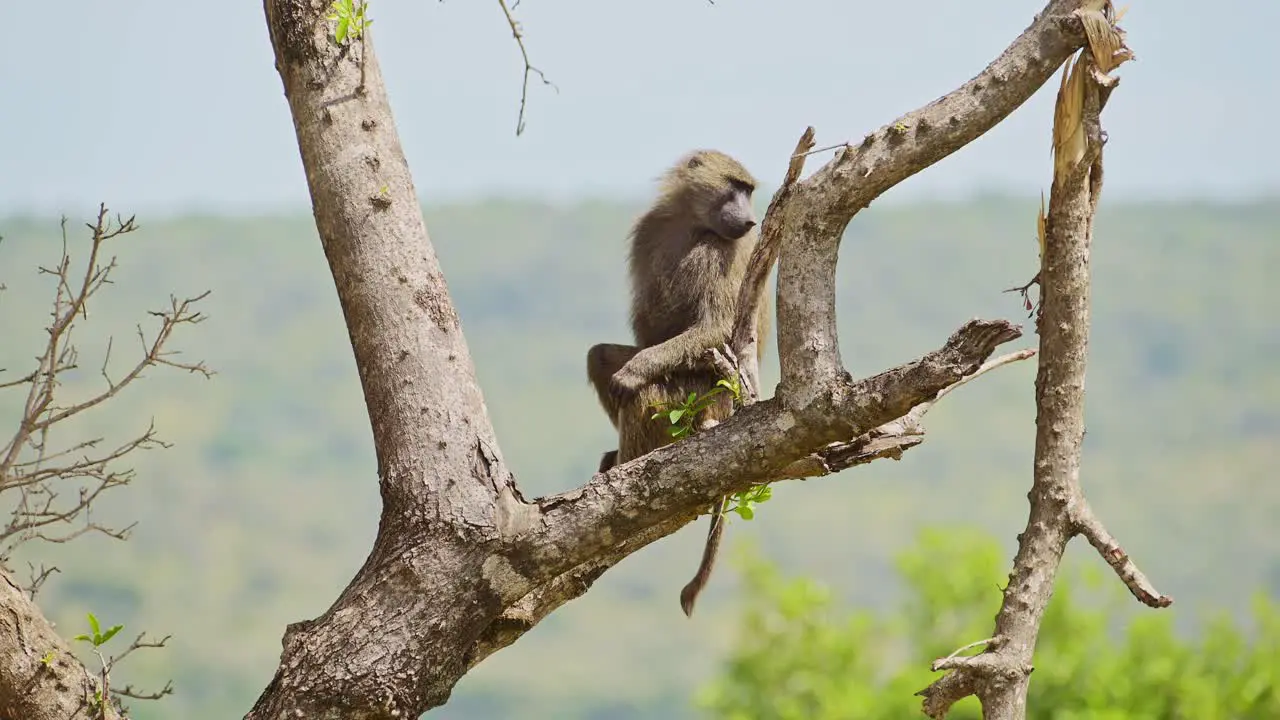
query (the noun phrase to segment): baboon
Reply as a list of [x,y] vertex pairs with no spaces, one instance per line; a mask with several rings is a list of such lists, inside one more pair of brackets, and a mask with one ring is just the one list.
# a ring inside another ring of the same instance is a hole
[[[741,164],[721,151],[699,150],[684,157],[662,176],[657,200],[633,225],[630,235],[631,324],[636,345],[604,344],[592,346],[587,355],[587,373],[601,404],[619,433],[619,448],[605,453],[598,468],[602,472],[672,442],[663,422],[651,419],[656,406],[710,391],[721,377],[704,358],[705,350],[728,343],[734,325],[740,286],[757,239],[756,222],[750,201],[757,182]],[[681,605],[686,615],[691,615],[695,600],[709,577],[722,531],[723,498],[713,512],[710,529],[699,570],[681,592]],[[732,413],[732,397],[722,393],[697,421],[702,426],[723,420]],[[770,318],[768,302],[761,301],[757,319],[757,356],[762,359]]]

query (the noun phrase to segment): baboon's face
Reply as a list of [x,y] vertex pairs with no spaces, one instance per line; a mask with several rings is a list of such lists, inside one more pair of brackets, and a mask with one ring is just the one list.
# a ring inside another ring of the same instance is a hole
[[732,179],[723,190],[709,198],[710,204],[709,211],[705,219],[710,230],[723,239],[732,241],[742,238],[757,224],[751,204],[752,187]]

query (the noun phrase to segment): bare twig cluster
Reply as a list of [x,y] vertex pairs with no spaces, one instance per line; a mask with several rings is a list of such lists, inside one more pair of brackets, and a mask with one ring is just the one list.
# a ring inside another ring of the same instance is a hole
[[[142,432],[114,441],[75,434],[75,421],[106,404],[140,379],[148,368],[164,366],[208,377],[213,373],[201,362],[183,362],[169,346],[177,327],[201,322],[205,317],[192,307],[209,293],[181,300],[171,297],[168,307],[151,313],[158,325],[150,330],[135,328],[140,348],[123,370],[111,366],[114,341],[107,339],[100,364],[83,362],[75,333],[87,319],[92,298],[113,281],[116,259],[106,253],[108,244],[139,229],[134,217],[111,216],[102,204],[93,223],[87,223],[90,235],[84,263],[74,262],[65,217],[62,222],[62,253],[56,265],[39,268],[39,274],[52,278],[54,285],[45,339],[28,371],[0,370],[0,387],[16,416],[0,447],[0,499],[9,516],[0,529],[0,612],[7,629],[0,636],[0,656],[7,662],[0,676],[0,716],[32,718],[90,717],[111,720],[125,715],[120,698],[157,699],[172,692],[171,682],[155,693],[111,686],[111,671],[138,649],[164,647],[168,637],[153,641],[140,634],[123,652],[108,656],[101,647],[124,626],[116,626],[100,635],[96,618],[90,614],[91,635],[79,635],[74,640],[90,642],[101,664],[96,672],[77,661],[68,644],[34,605],[35,595],[58,568],[29,562],[25,587],[13,579],[10,565],[18,548],[33,539],[61,544],[91,532],[123,540],[133,525],[118,528],[93,518],[95,503],[107,490],[130,483],[135,473],[123,464],[136,452],[165,446],[150,423]],[[92,367],[101,378],[101,389],[84,394],[67,389],[85,367]]]
[[[62,224],[62,254],[56,266],[39,268],[40,273],[52,277],[55,284],[46,341],[31,370],[15,378],[0,380],[0,391],[26,391],[10,437],[0,448],[0,499],[10,507],[9,519],[0,528],[0,564],[8,564],[18,546],[35,539],[62,544],[91,531],[124,540],[132,526],[116,528],[92,519],[92,505],[106,490],[130,483],[134,470],[120,465],[131,453],[166,446],[157,436],[153,425],[121,442],[107,444],[103,436],[59,444],[55,431],[77,417],[104,404],[142,377],[148,367],[165,366],[210,377],[211,371],[199,362],[183,362],[167,346],[177,327],[201,322],[205,317],[191,307],[209,293],[180,301],[172,297],[167,309],[150,313],[160,324],[150,334],[138,325],[139,359],[123,374],[113,378],[109,366],[114,342],[108,341],[99,370],[105,387],[86,398],[64,399],[63,380],[83,364],[74,336],[79,323],[88,317],[89,300],[110,282],[116,259],[103,256],[107,244],[138,229],[134,217],[110,219],[106,206],[100,206],[95,223],[86,224],[91,232],[88,255],[82,267],[73,266],[65,217]],[[32,568],[27,591],[33,595],[56,568]]]

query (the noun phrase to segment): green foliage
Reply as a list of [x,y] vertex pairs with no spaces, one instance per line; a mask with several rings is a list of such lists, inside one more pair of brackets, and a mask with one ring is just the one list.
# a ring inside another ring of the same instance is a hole
[[[731,379],[720,379],[715,386],[704,394],[691,393],[682,401],[674,403],[661,403],[654,406],[655,413],[651,416],[652,420],[657,421],[665,419],[669,424],[667,431],[673,439],[678,440],[693,433],[698,415],[712,404],[716,396],[725,392],[731,393],[736,405],[741,399],[741,386],[740,377],[736,376]],[[748,521],[754,518],[754,505],[768,501],[772,496],[772,489],[768,484],[755,486],[746,491],[731,495],[732,505],[726,508],[725,513],[734,513],[743,519]]]
[[72,640],[90,642],[96,649],[109,641],[124,627],[121,623],[111,627],[104,633],[100,632],[100,624],[93,612],[87,614],[91,634],[77,634]]
[[691,393],[683,401],[668,403],[660,403],[653,406],[655,412],[650,418],[655,421],[665,418],[670,425],[665,429],[671,437],[677,440],[694,433],[696,419],[700,413],[712,405],[718,395],[728,392],[732,394],[735,403],[740,400],[740,380],[736,377],[731,380],[721,378],[714,387],[704,394]]
[[357,5],[355,0],[334,0],[331,6],[332,13],[326,17],[336,23],[334,33],[335,42],[340,45],[344,44],[348,36],[354,40],[360,39],[364,31],[373,23],[372,19],[366,17],[368,2],[360,2]]
[[743,520],[751,520],[754,516],[754,505],[765,502],[772,498],[772,486],[765,484],[752,487],[747,491],[736,493],[732,496],[733,504],[726,509],[726,513],[732,512],[738,514]]
[[[896,719],[919,716],[920,699],[913,695],[938,676],[927,669],[932,659],[949,654],[950,648],[990,634],[993,616],[999,605],[1002,553],[994,540],[975,532],[925,531],[914,548],[902,553],[896,565],[908,588],[907,601],[890,613],[858,611],[841,616],[826,588],[806,578],[782,578],[775,567],[755,557],[747,557],[746,581],[749,603],[739,626],[739,638],[721,675],[703,691],[700,701],[713,717],[734,720]],[[1256,597],[1252,632],[1223,617],[1208,625],[1197,640],[1186,640],[1175,634],[1170,613],[1137,609],[1121,584],[1094,565],[1082,570],[1069,565],[1059,579],[1038,639],[1027,714],[1031,720],[1232,720],[1280,717],[1280,606],[1265,596]],[[969,698],[956,705],[949,718],[977,720],[982,716],[976,699]]]

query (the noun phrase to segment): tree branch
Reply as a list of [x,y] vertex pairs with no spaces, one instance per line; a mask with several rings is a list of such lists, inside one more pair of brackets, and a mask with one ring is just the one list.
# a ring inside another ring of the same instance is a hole
[[764,223],[778,222],[784,248],[779,260],[777,318],[782,378],[778,393],[790,407],[801,408],[819,400],[845,373],[836,338],[835,275],[837,252],[846,226],[856,213],[893,186],[938,161],[984,134],[1024,103],[1081,44],[1084,38],[1080,21],[1070,15],[1082,0],[1051,0],[1033,23],[996,59],[963,86],[866,136],[859,145],[844,150],[780,200]]
[[1088,503],[1080,503],[1073,507],[1072,520],[1074,527],[1074,534],[1083,535],[1111,567],[1138,601],[1152,608],[1164,608],[1172,604],[1172,598],[1159,592],[1141,571],[1094,514]]
[[520,105],[516,131],[517,136],[521,135],[525,127],[525,118],[530,75],[536,73],[543,84],[549,86],[558,91],[557,87],[548,79],[543,71],[532,65],[525,45],[522,26],[515,18],[513,12],[515,6],[508,6],[507,0],[498,0],[500,6],[522,57],[524,67],[522,81]]
[[1094,217],[1101,191],[1101,172],[1104,141],[1100,116],[1106,93],[1118,81],[1105,74],[1133,55],[1123,46],[1123,33],[1113,26],[1110,2],[1099,1],[1079,13],[1091,42],[1064,78],[1056,104],[1054,131],[1055,169],[1045,229],[1041,271],[1042,295],[1038,329],[1040,337],[1040,362],[1036,381],[1037,427],[1033,480],[1028,521],[1022,534],[996,622],[994,639],[982,655],[937,662],[932,669],[953,671],[921,691],[924,713],[942,719],[954,703],[971,693],[980,699],[985,720],[1024,720],[1035,642],[1066,544],[1075,534],[1085,533],[1138,599],[1153,607],[1165,607],[1173,601],[1155,591],[1095,518],[1079,483],[1080,449],[1084,434],[1085,375],[1090,315],[1089,257]]
[[1057,0],[999,60],[961,90],[912,114],[909,130],[882,131],[860,148],[847,150],[808,180],[798,180],[811,137],[798,144],[786,182],[762,222],[763,248],[744,292],[758,297],[776,252],[779,264],[779,351],[785,375],[777,397],[748,406],[724,423],[594,477],[579,490],[527,503],[502,460],[448,292],[432,249],[395,131],[370,37],[365,39],[366,94],[355,93],[361,72],[356,61],[344,55],[320,17],[324,0],[263,0],[277,63],[294,120],[318,228],[348,327],[375,438],[383,511],[377,538],[365,564],[324,616],[289,626],[278,671],[247,718],[413,717],[446,701],[454,684],[468,669],[584,589],[620,558],[681,527],[718,497],[758,481],[785,477],[788,467],[817,453],[828,470],[910,446],[914,439],[858,438],[905,415],[980,368],[997,346],[1019,336],[1019,329],[1004,321],[970,321],[934,353],[890,371],[854,382],[839,363],[834,315],[835,255],[843,229],[856,210],[897,182],[976,138],[1023,102],[1080,43],[1079,23],[1059,17],[1077,3]]
[[103,662],[101,672],[92,672],[79,662],[33,602],[36,594],[56,568],[28,563],[31,577],[24,592],[12,579],[7,566],[16,547],[32,539],[62,544],[92,531],[123,540],[133,525],[116,530],[91,519],[94,504],[104,491],[131,482],[134,471],[118,466],[130,453],[168,445],[157,439],[153,426],[112,448],[101,451],[102,437],[55,447],[55,430],[85,413],[102,406],[142,378],[145,368],[163,365],[210,377],[212,373],[202,363],[178,363],[168,345],[177,326],[201,322],[204,316],[191,308],[209,293],[181,301],[171,297],[169,309],[150,313],[160,319],[159,330],[149,343],[144,336],[142,357],[116,381],[108,373],[113,343],[108,342],[100,372],[106,383],[105,389],[76,403],[63,400],[65,373],[79,368],[79,352],[74,340],[75,331],[87,317],[91,298],[110,282],[116,258],[102,260],[106,242],[139,229],[133,217],[111,219],[104,204],[99,206],[96,221],[86,224],[92,233],[83,272],[73,267],[64,218],[62,222],[62,253],[56,266],[39,268],[54,279],[51,320],[45,329],[47,337],[31,372],[1,387],[27,386],[27,398],[20,406],[13,433],[0,449],[0,496],[8,501],[10,516],[0,529],[0,625],[0,650],[0,717],[33,720],[66,720],[70,718],[113,720],[121,715],[109,684],[110,668],[140,646],[152,646],[140,639],[118,656],[107,660],[95,645],[94,651]]
[[[600,551],[589,559],[541,585],[515,603],[488,627],[468,654],[468,666],[472,667],[493,653],[513,643],[554,610],[587,592],[597,578],[626,557],[653,542],[681,529],[707,508],[692,507],[676,517],[652,525],[624,541]],[[899,459],[904,451],[924,442],[924,430],[919,423],[925,412],[946,394],[991,370],[1033,356],[1034,350],[1021,350],[984,363],[979,369],[946,387],[931,400],[917,405],[908,415],[880,426],[849,442],[834,443],[781,469],[773,480],[802,479],[825,476],[880,459]],[[552,497],[536,502],[553,502]]]
[[[88,257],[76,281],[68,244],[65,217],[62,223],[62,253],[56,266],[39,271],[54,278],[51,320],[46,329],[47,339],[33,371],[5,386],[27,385],[27,396],[8,442],[0,446],[0,495],[11,501],[10,519],[0,530],[0,565],[6,565],[16,547],[30,540],[40,539],[61,544],[91,531],[122,539],[130,528],[112,529],[89,519],[90,508],[104,490],[129,483],[133,470],[119,468],[118,463],[132,452],[166,446],[151,428],[107,451],[95,452],[103,438],[77,442],[61,449],[53,447],[54,430],[77,416],[101,406],[141,378],[145,369],[163,365],[210,377],[213,373],[201,363],[182,363],[173,359],[177,352],[167,349],[172,335],[180,325],[198,324],[205,317],[191,307],[210,293],[179,301],[171,296],[169,310],[150,313],[161,320],[155,336],[149,343],[138,326],[144,349],[138,362],[116,381],[108,373],[113,344],[109,339],[100,372],[107,384],[104,390],[78,402],[65,403],[62,397],[63,376],[79,367],[79,350],[73,339],[80,320],[87,317],[90,300],[108,283],[116,266],[115,258],[101,259],[106,243],[139,229],[134,217],[110,219],[106,205],[100,204],[95,222],[86,224],[91,231]],[[73,486],[75,500],[59,502],[61,487]],[[50,531],[51,527],[68,524],[82,518],[83,524],[71,530]]]
[[813,147],[815,131],[811,126],[804,131],[793,152],[782,183],[772,198],[761,228],[760,238],[749,262],[739,291],[735,323],[729,342],[730,351],[737,359],[741,372],[747,381],[744,404],[752,404],[760,396],[757,344],[763,340],[758,337],[757,313],[764,300],[767,280],[779,255],[782,240],[781,227],[772,219],[778,217],[776,210],[791,194],[802,172],[807,152]]
[[1021,331],[1009,322],[972,320],[954,333],[943,347],[919,359],[852,384],[834,400],[830,415],[799,423],[794,413],[776,400],[763,400],[743,409],[715,427],[659,449],[596,476],[580,489],[538,500],[509,544],[509,559],[537,585],[587,561],[608,548],[671,518],[694,518],[717,498],[785,477],[791,464],[834,442],[854,438],[904,416],[916,405],[933,400],[942,390],[978,370],[998,345],[1020,337]]

